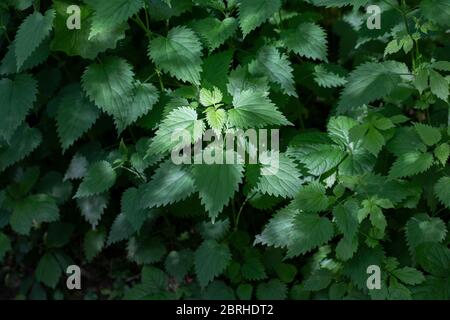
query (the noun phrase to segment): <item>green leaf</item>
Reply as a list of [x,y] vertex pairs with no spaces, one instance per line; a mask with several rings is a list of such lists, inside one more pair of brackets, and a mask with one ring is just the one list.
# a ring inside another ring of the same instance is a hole
[[403,267],[405,268],[398,269],[393,271],[392,274],[402,282],[406,284],[412,285],[416,285],[423,282],[425,278],[422,273],[416,269],[409,267]]
[[443,221],[439,218],[431,218],[425,214],[418,214],[409,219],[406,225],[406,238],[408,245],[413,253],[414,249],[421,244],[427,242],[440,242],[444,239],[447,232],[446,227]]
[[105,161],[100,161],[93,164],[89,167],[87,172],[81,183],[75,196],[73,197],[78,198],[85,197],[99,194],[104,192],[110,189],[114,184],[116,180],[116,173],[109,162]]
[[200,286],[204,287],[216,277],[223,273],[226,268],[231,260],[231,254],[228,245],[218,243],[214,240],[206,240],[199,246],[195,253],[195,270]]
[[326,195],[326,191],[325,186],[318,182],[314,181],[300,189],[295,199],[296,206],[302,211],[311,212],[320,212],[325,211],[328,207],[329,203],[329,199]]
[[409,72],[407,66],[402,63],[394,61],[384,61],[386,62],[378,63],[368,62],[359,66],[353,71],[349,75],[347,84],[342,92],[338,106],[338,109],[342,112],[349,111],[355,108],[382,98],[390,94],[398,85],[401,81],[401,74],[408,74]]
[[20,69],[26,60],[48,35],[52,29],[53,22],[55,15],[55,11],[51,8],[43,16],[40,12],[36,11],[31,14],[23,21],[18,30],[14,41],[15,43],[15,53],[17,61],[17,69]]
[[210,218],[214,221],[218,214],[222,211],[224,206],[228,204],[230,200],[238,189],[243,177],[243,166],[238,164],[203,164],[199,165],[194,165],[192,172],[194,177],[195,185],[202,203],[207,211]]
[[287,57],[284,53],[280,53],[276,47],[272,46],[263,46],[258,52],[255,60],[250,63],[248,67],[250,73],[254,75],[265,76],[271,81],[281,86],[284,93],[291,96],[297,97],[293,77],[291,64]]
[[289,158],[283,154],[279,154],[279,158],[278,165],[273,167],[271,166],[262,166],[261,173],[255,189],[262,193],[277,196],[293,198],[298,191],[302,183],[299,172],[294,162]]
[[432,166],[433,162],[433,158],[432,154],[428,153],[414,152],[410,152],[399,156],[394,163],[391,168],[389,172],[390,177],[394,178],[398,178],[412,176],[426,171]]
[[95,12],[92,20],[92,24],[89,36],[89,40],[93,38],[98,34],[112,29],[124,22],[125,22],[142,8],[144,4],[143,0],[84,0],[86,4],[87,4],[93,8]]
[[450,3],[445,0],[424,0],[420,2],[420,6],[422,13],[425,17],[431,21],[435,22],[440,25],[445,26],[450,26],[450,23],[448,18],[450,14]]
[[128,254],[128,258],[138,264],[150,264],[155,263],[160,261],[166,253],[166,247],[162,242],[160,238],[151,236],[147,234],[141,234],[140,236],[134,237],[129,240],[127,248]]
[[106,239],[106,232],[102,230],[89,230],[85,235],[83,242],[83,248],[86,258],[88,262],[92,261],[94,257],[95,257],[100,253],[104,246]]
[[26,71],[35,67],[46,61],[50,53],[50,38],[47,37],[32,53],[24,62],[20,68],[17,67],[17,59],[15,54],[16,46],[15,41],[8,46],[8,50],[1,63],[0,68],[0,75],[7,75]]
[[436,276],[443,277],[450,277],[450,249],[443,245],[435,243],[423,243],[418,247],[416,251],[417,255],[417,260],[420,266],[426,271]]
[[223,97],[221,91],[216,87],[214,87],[213,90],[210,90],[203,88],[200,91],[199,101],[202,105],[206,107],[215,105],[220,103],[221,102]]
[[239,299],[242,300],[250,300],[252,296],[253,289],[252,285],[248,284],[241,284],[237,287],[236,292],[236,293]]
[[112,225],[108,237],[107,245],[110,245],[117,242],[122,241],[131,237],[133,233],[137,231],[138,230],[134,230],[133,226],[128,221],[123,213],[122,213],[117,216]]
[[148,10],[148,13],[153,20],[157,21],[161,21],[168,20],[171,18],[176,17],[187,11],[191,10],[192,4],[192,0],[179,0],[175,1],[169,0],[146,0],[147,4],[147,8],[151,8],[151,10]]
[[67,9],[71,4],[64,1],[54,1],[53,5],[56,11],[56,15],[54,23],[54,37],[51,43],[52,50],[57,51],[61,51],[65,53],[69,56],[80,56],[86,59],[95,59],[99,53],[106,51],[108,49],[114,49],[119,41],[125,38],[125,32],[127,28],[127,23],[122,23],[116,24],[109,28],[104,29],[96,33],[94,36],[90,37],[90,26],[92,25],[94,17],[94,11],[88,5],[78,5],[80,9],[80,15],[81,29],[76,29],[68,30],[67,25],[68,14]]
[[209,125],[212,129],[214,129],[217,134],[220,134],[226,122],[227,116],[227,114],[225,110],[221,109],[216,109],[213,107],[211,107],[206,110],[206,119]]
[[232,17],[228,17],[221,21],[220,19],[209,17],[204,19],[200,20],[194,22],[192,26],[195,31],[204,39],[210,51],[212,51],[217,48],[221,45],[234,34],[237,28],[237,23],[236,19]]
[[133,109],[129,107],[132,103],[133,80],[134,74],[131,67],[124,59],[116,57],[107,57],[100,63],[91,65],[87,67],[82,77],[82,87],[90,99],[102,110],[114,118],[117,129],[119,133],[125,129],[132,121],[128,120]]
[[31,76],[27,74],[16,75],[15,80],[5,79],[0,79],[0,95],[2,97],[0,104],[0,136],[6,140],[10,140],[14,133],[14,132],[24,120],[37,98],[37,81]]
[[245,90],[233,97],[233,108],[228,111],[228,117],[231,124],[236,127],[244,129],[249,128],[260,128],[269,125],[287,125],[291,124],[269,99],[265,93],[259,91]]
[[448,208],[450,208],[450,177],[445,177],[445,176],[440,178],[434,186],[434,191],[436,195],[440,202],[446,206]]
[[177,165],[173,164],[171,161],[167,161],[162,163],[153,176],[151,181],[144,185],[140,194],[142,206],[147,208],[163,206],[177,202],[185,199],[194,192],[194,179],[192,174],[187,166]]
[[62,146],[63,152],[65,151],[93,125],[99,116],[98,109],[82,94],[81,87],[77,84],[75,84],[65,88],[64,93],[60,100],[56,117],[58,135]]
[[441,140],[442,136],[439,129],[437,128],[432,127],[429,125],[424,124],[420,123],[416,123],[414,126],[417,132],[424,143],[429,146],[433,146]]
[[22,235],[28,235],[34,222],[38,224],[45,222],[53,222],[59,220],[59,210],[54,199],[47,195],[39,194],[37,195],[32,195],[14,204],[13,212],[10,217],[10,223],[13,230]]
[[256,291],[256,296],[258,300],[282,300],[286,299],[287,293],[287,285],[281,282],[280,280],[276,279],[272,279],[268,281],[269,282],[259,284]]
[[322,27],[314,23],[307,22],[305,23],[301,23],[297,28],[288,30],[281,34],[281,38],[288,49],[304,57],[316,60],[316,59],[327,61],[327,46],[326,33]]
[[348,82],[345,78],[338,74],[333,72],[333,71],[327,69],[325,65],[316,65],[314,68],[314,79],[319,86],[326,88],[330,88],[339,87],[344,85]]
[[228,92],[233,96],[238,96],[241,92],[246,91],[254,91],[269,92],[269,87],[268,82],[266,77],[259,77],[253,76],[249,73],[248,68],[243,67],[239,66],[235,70],[231,71],[228,77],[228,81],[227,88]]
[[442,143],[437,147],[435,148],[434,153],[435,156],[443,166],[445,166],[449,158],[450,154],[450,145],[447,143]]
[[171,138],[178,133],[182,133],[186,130],[191,135],[192,143],[198,140],[202,135],[204,128],[204,124],[203,120],[197,120],[197,113],[192,107],[179,107],[169,113],[165,119],[160,124],[155,136],[150,145],[149,150],[151,153],[156,154],[162,153],[173,150],[179,143],[179,141]]
[[439,98],[445,101],[447,101],[449,94],[449,83],[446,78],[441,75],[437,72],[433,70],[429,70],[430,76],[430,84],[431,92],[434,94]]
[[21,160],[27,156],[41,144],[42,140],[42,135],[39,130],[34,128],[30,128],[26,125],[22,125],[15,131],[10,141],[9,145],[0,144],[0,172],[1,172],[13,164]]
[[309,171],[309,173],[313,175],[318,176],[338,166],[344,158],[346,154],[342,149],[334,145],[328,144],[307,144],[297,147],[293,147],[289,149],[286,153],[294,157],[298,161],[304,164]]
[[319,246],[329,241],[332,237],[334,232],[332,223],[326,218],[321,217],[316,214],[308,213],[298,213],[298,211],[289,208],[285,208],[277,212],[265,227],[261,234],[255,237],[255,244],[259,243],[276,247],[286,247],[288,251],[287,257],[292,257],[306,253]]
[[43,256],[42,256],[37,266],[35,275],[37,280],[51,288],[55,288],[62,274],[61,268],[57,260],[54,255],[50,253],[47,253]]
[[333,276],[330,271],[323,269],[319,269],[312,273],[310,277],[306,279],[304,283],[305,289],[311,291],[319,291],[324,289],[328,287],[330,284],[333,278]]
[[90,223],[93,229],[95,229],[108,204],[108,197],[100,194],[101,195],[94,195],[86,197],[78,198],[77,200],[77,204],[80,210],[86,221]]
[[344,204],[338,205],[333,208],[333,213],[337,227],[342,234],[347,238],[351,239],[357,234],[359,226],[358,218],[357,218],[359,207],[358,203],[354,200],[347,200]]
[[169,31],[167,37],[158,36],[157,38],[151,40],[149,46],[149,56],[156,65],[164,71],[180,80],[198,85],[200,84],[200,75],[202,68],[201,52],[202,48],[199,40],[195,34],[191,29],[184,27],[175,27]]
[[0,232],[0,262],[2,262],[7,252],[11,250],[11,242],[10,240],[4,233]]
[[187,249],[185,249],[178,251],[171,251],[167,256],[165,260],[165,270],[178,281],[180,281],[187,275],[193,264],[193,254],[191,250]]
[[142,207],[142,194],[143,188],[137,189],[132,187],[124,191],[122,195],[121,202],[121,211],[124,215],[127,221],[132,225],[134,229],[138,230],[149,216],[149,214],[151,211]]
[[281,6],[281,0],[238,0],[239,6],[239,23],[244,36],[244,37],[253,30],[258,27],[272,16],[276,11],[277,13]]
[[209,55],[206,59],[204,59],[202,76],[201,83],[202,87],[205,87],[211,89],[216,86],[221,92],[221,93],[226,94],[227,88],[227,81],[228,71],[233,58],[233,51],[228,50],[218,53]]
[[251,257],[247,257],[242,265],[241,270],[242,276],[245,280],[252,281],[256,281],[266,279],[267,277],[264,266],[258,257],[250,256]]

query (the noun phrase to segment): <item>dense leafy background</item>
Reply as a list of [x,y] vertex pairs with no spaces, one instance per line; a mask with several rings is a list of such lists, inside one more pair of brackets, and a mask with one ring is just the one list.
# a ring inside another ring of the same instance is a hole
[[[450,0],[397,1],[291,0],[41,0],[7,0],[0,3],[0,205],[0,297],[42,299],[240,298],[277,299],[450,299],[450,239],[448,235],[450,199],[450,121],[448,100],[450,75]],[[174,165],[170,160],[171,132],[186,128],[197,138],[208,127],[220,132],[228,128],[281,128],[280,171],[275,175],[263,177],[261,165]],[[74,263],[83,267],[82,291],[68,291],[65,287],[65,267]],[[366,266],[374,264],[382,268],[382,290],[366,290]],[[365,5],[378,4],[382,10],[380,31],[367,29]],[[81,30],[66,29],[66,8],[73,3],[81,7]]]

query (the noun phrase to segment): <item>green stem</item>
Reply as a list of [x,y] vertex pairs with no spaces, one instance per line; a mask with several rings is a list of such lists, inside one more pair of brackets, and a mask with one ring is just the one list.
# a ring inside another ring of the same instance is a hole
[[241,214],[244,207],[246,203],[250,200],[256,195],[256,191],[254,191],[251,195],[247,196],[247,197],[242,204],[238,212],[236,217],[235,222],[234,230],[236,231],[238,228],[238,226]]

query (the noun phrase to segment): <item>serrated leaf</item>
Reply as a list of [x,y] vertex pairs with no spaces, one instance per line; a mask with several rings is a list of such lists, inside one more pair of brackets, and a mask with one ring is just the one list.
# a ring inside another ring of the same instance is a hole
[[296,28],[283,32],[281,38],[288,49],[303,57],[325,61],[327,60],[327,45],[326,34],[323,28],[315,23],[306,22],[301,24]]
[[308,213],[298,213],[298,211],[289,208],[285,208],[277,212],[265,227],[261,234],[255,237],[255,244],[259,243],[276,247],[286,247],[288,251],[287,257],[293,257],[305,253],[330,240],[334,233],[332,223],[326,218],[321,217],[316,214]]
[[136,189],[138,188],[131,187],[124,191],[122,195],[121,202],[121,211],[124,215],[127,221],[132,225],[134,229],[139,230],[147,218],[149,218],[150,211],[142,207],[142,201],[143,203],[142,194],[143,188]]
[[450,177],[445,177],[445,176],[440,178],[437,182],[434,187],[434,191],[436,195],[440,202],[446,206],[448,208],[450,208]]
[[234,34],[237,28],[237,20],[233,17],[228,17],[222,20],[213,17],[210,17],[200,20],[194,22],[192,26],[195,31],[204,39],[210,51],[212,51],[217,48],[221,45],[229,38]]
[[62,146],[63,152],[65,151],[93,125],[99,116],[98,110],[82,93],[81,88],[77,83],[68,87],[64,90],[64,94],[59,101],[58,111],[56,117],[58,135]]
[[101,251],[102,250],[106,240],[106,232],[102,230],[89,230],[85,235],[83,242],[83,248],[86,258],[88,262],[92,261],[94,257],[98,255]]
[[108,236],[107,245],[109,245],[122,241],[131,237],[134,232],[136,232],[136,231],[127,219],[123,213],[122,213],[118,215],[117,216],[112,225]]
[[449,94],[449,83],[446,78],[441,75],[437,72],[433,70],[429,70],[430,78],[430,84],[431,92],[437,96],[439,98],[445,101],[447,101]]
[[300,176],[301,175],[293,161],[283,154],[279,154],[278,165],[274,167],[270,166],[263,166],[262,173],[264,169],[265,174],[261,174],[256,185],[256,190],[264,194],[292,198],[298,191],[302,183]]
[[393,271],[392,274],[402,282],[406,284],[412,285],[416,285],[423,282],[425,279],[422,273],[416,269],[409,267],[404,267],[400,269],[398,269]]
[[326,194],[326,188],[320,183],[315,181],[301,188],[296,197],[295,202],[298,208],[303,211],[312,212],[321,212],[327,209],[329,204],[329,200]]
[[38,223],[49,222],[53,222],[59,219],[59,210],[54,199],[47,195],[40,194],[29,196],[14,205],[13,211],[10,217],[10,223],[13,230],[22,235],[28,235],[34,222]]
[[201,52],[202,48],[199,40],[195,34],[191,29],[184,27],[175,27],[169,31],[167,37],[162,37],[160,36],[150,41],[149,48],[149,56],[156,65],[164,71],[180,80],[198,85],[200,84],[200,75],[202,68]]
[[260,128],[269,125],[287,125],[291,124],[269,99],[265,93],[259,91],[245,90],[233,97],[233,108],[228,111],[228,117],[231,124],[236,127],[244,129],[249,128]]
[[357,202],[353,200],[347,200],[344,204],[338,205],[333,208],[333,214],[335,218],[337,227],[342,234],[348,239],[352,239],[356,235],[359,228],[359,224],[357,216],[358,214],[359,206]]
[[163,153],[174,149],[180,142],[176,139],[171,139],[175,134],[180,133],[187,132],[191,135],[192,143],[198,140],[203,132],[204,128],[204,124],[203,120],[197,120],[197,113],[192,107],[179,107],[169,113],[165,119],[160,124],[155,136],[150,144],[149,151],[155,154]]
[[347,80],[343,77],[339,75],[338,74],[326,69],[327,68],[323,65],[316,65],[314,68],[314,79],[319,86],[326,88],[332,88],[342,86],[346,84]]
[[264,265],[262,263],[259,258],[251,256],[251,257],[246,258],[244,262],[241,267],[241,269],[242,277],[246,280],[253,281],[257,280],[261,280],[267,278],[265,271]]
[[277,279],[271,279],[271,280],[265,283],[260,283],[257,288],[256,291],[256,295],[257,299],[262,300],[282,300],[286,299],[287,293],[287,286],[279,280]]
[[409,219],[406,225],[406,238],[408,245],[413,253],[414,249],[421,244],[427,242],[440,242],[444,239],[447,232],[446,227],[443,221],[439,218],[432,217],[432,218],[425,214],[418,214]]
[[207,211],[210,218],[214,221],[218,214],[222,211],[224,206],[228,204],[230,200],[238,189],[243,176],[243,166],[238,164],[203,164],[199,165],[195,165],[192,171],[197,191],[198,190],[201,201]]
[[175,165],[170,161],[166,161],[158,168],[153,176],[151,181],[146,184],[142,189],[141,194],[142,202],[142,206],[146,208],[157,207],[177,202],[185,199],[194,192],[194,179],[188,167],[179,165]]
[[0,75],[7,75],[26,71],[35,67],[39,65],[45,61],[48,57],[50,53],[50,39],[48,36],[31,54],[24,62],[20,68],[17,67],[17,59],[15,54],[16,46],[14,41],[8,47],[8,51],[4,57],[1,63],[0,68]]
[[17,61],[17,69],[20,69],[26,60],[41,43],[50,33],[55,15],[55,11],[50,8],[43,16],[40,12],[36,11],[29,15],[22,23],[19,28],[14,41],[15,43],[15,53]]
[[0,95],[2,97],[0,104],[0,136],[6,140],[10,140],[14,133],[14,132],[25,119],[26,115],[33,106],[33,104],[36,100],[37,96],[37,81],[31,76],[27,74],[16,75],[15,80],[5,79],[0,79]]
[[200,91],[199,101],[202,105],[206,107],[215,105],[220,103],[221,102],[223,97],[221,91],[216,87],[215,87],[211,90],[210,90],[203,88]]
[[448,17],[450,14],[450,3],[445,0],[424,0],[420,2],[420,7],[423,15],[428,19],[440,25],[445,26],[450,26],[450,23]]
[[109,28],[104,29],[96,33],[95,36],[90,37],[90,28],[93,22],[94,12],[92,8],[86,5],[78,5],[80,9],[80,17],[81,29],[76,29],[68,30],[67,25],[67,9],[71,4],[64,1],[54,1],[53,5],[56,11],[56,15],[54,23],[55,34],[51,44],[52,50],[61,51],[70,56],[80,56],[86,59],[95,59],[99,53],[115,48],[118,42],[125,38],[125,32],[127,28],[127,23],[119,23]]
[[102,193],[110,189],[114,185],[116,178],[116,173],[109,162],[105,161],[100,161],[93,164],[89,167],[87,172],[81,183],[75,196],[75,198],[80,198],[94,195]]
[[414,152],[410,152],[399,156],[394,163],[391,168],[389,172],[390,177],[394,178],[398,178],[412,176],[426,171],[432,166],[433,162],[433,156],[429,153]]
[[221,131],[225,124],[227,119],[227,114],[225,110],[223,109],[216,109],[213,107],[211,107],[206,110],[206,119],[210,127],[215,130],[216,133],[220,135]]
[[88,163],[87,159],[83,156],[79,154],[75,154],[73,157],[65,174],[63,181],[69,180],[80,179],[84,176],[87,170],[89,164]]
[[280,53],[276,47],[272,46],[263,46],[258,52],[255,60],[250,63],[248,67],[251,74],[266,76],[270,81],[280,85],[284,93],[291,96],[297,97],[297,95],[293,78],[293,70],[287,56],[283,53]]
[[439,146],[435,148],[434,153],[435,156],[444,167],[446,164],[450,155],[450,145],[447,143],[443,143],[439,145]]
[[424,143],[429,146],[433,146],[441,140],[442,136],[439,129],[437,128],[432,127],[428,125],[420,123],[416,123],[414,126],[417,132],[421,138]]
[[41,144],[42,140],[42,134],[38,129],[34,128],[30,128],[26,125],[21,125],[14,133],[10,141],[9,145],[0,145],[0,172],[1,172],[13,164],[21,160],[27,156],[37,148]]
[[108,197],[104,195],[100,194],[101,195],[94,195],[86,197],[78,198],[77,200],[77,204],[80,210],[86,221],[90,223],[93,229],[95,229],[103,214],[108,204]]
[[216,277],[223,273],[226,268],[231,260],[231,254],[228,245],[219,243],[214,240],[205,240],[199,247],[196,251],[194,260],[195,264],[195,270],[200,286],[204,287]]
[[91,29],[89,36],[89,40],[96,36],[98,34],[112,29],[121,23],[125,22],[142,8],[144,4],[143,0],[84,0],[86,4],[87,4],[93,8],[95,12],[93,16]]
[[281,6],[281,0],[239,0],[239,23],[244,36],[244,37],[253,30],[258,27],[272,16],[276,11],[277,13]]
[[407,66],[402,63],[394,61],[386,61],[381,63],[377,63],[369,62],[361,65],[351,72],[347,80],[348,81],[341,95],[338,106],[338,109],[343,112],[352,110],[354,108],[367,104],[384,97],[390,94],[394,88],[396,88],[401,80],[401,74],[408,74],[409,72]]

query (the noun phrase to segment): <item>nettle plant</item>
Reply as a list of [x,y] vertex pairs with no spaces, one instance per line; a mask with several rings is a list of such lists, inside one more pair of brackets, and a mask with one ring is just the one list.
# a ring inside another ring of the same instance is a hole
[[[450,299],[450,251],[449,247],[450,169],[449,88],[450,76],[450,0],[395,1],[295,0],[7,0],[0,3],[0,182],[0,296],[39,299],[83,298],[174,299],[182,298],[225,299]],[[189,131],[188,145],[196,143],[208,128],[222,135],[229,129],[280,129],[280,149],[276,174],[261,174],[267,168],[263,163],[199,164],[174,164],[170,155],[179,141],[172,140],[173,132]],[[82,268],[82,290],[66,289],[66,267],[75,264]],[[379,287],[367,286],[368,270],[380,268]],[[366,13],[367,6],[378,6],[381,14]],[[368,19],[379,19],[379,23],[368,23]]]

